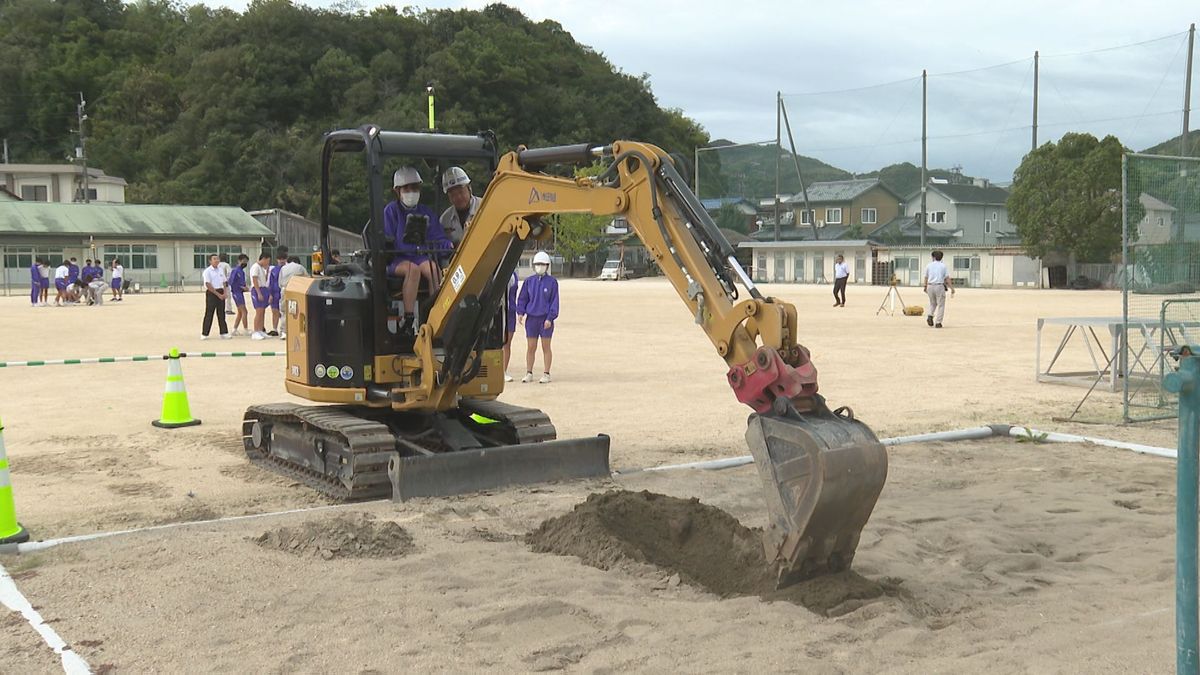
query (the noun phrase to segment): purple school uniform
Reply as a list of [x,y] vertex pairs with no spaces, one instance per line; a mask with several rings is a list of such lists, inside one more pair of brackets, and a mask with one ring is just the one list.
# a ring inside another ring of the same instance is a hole
[[[525,279],[521,286],[517,301],[517,314],[526,315],[526,338],[540,337],[549,339],[553,336],[554,324],[559,314],[559,296],[557,279],[550,275],[535,275]],[[543,327],[546,320],[551,322],[550,328]]]
[[429,207],[422,204],[407,210],[399,201],[392,201],[384,208],[384,238],[390,248],[399,251],[388,266],[389,273],[395,276],[395,268],[402,262],[422,263],[430,259],[428,254],[419,252],[419,246],[403,242],[406,221],[409,214],[425,216],[428,220],[425,249],[435,249],[450,250],[454,247],[442,228],[439,218]]
[[42,285],[39,265],[35,263],[30,267],[31,275],[31,301],[34,305],[38,304]]
[[80,267],[72,263],[68,263],[68,275],[67,280],[68,284],[72,284],[80,278]]
[[231,271],[229,279],[229,285],[235,305],[241,306],[245,306],[245,270],[239,265],[234,267]]
[[272,310],[278,310],[280,306],[281,296],[282,289],[279,284],[279,277],[282,265],[277,264],[273,264],[269,271],[268,278],[269,304]]

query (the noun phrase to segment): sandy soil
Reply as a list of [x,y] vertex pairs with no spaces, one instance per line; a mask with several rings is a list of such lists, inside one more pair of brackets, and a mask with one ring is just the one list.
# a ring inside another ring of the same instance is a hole
[[[1078,670],[1120,672],[1166,670],[1171,660],[1171,463],[1108,450],[997,442],[897,448],[889,482],[865,534],[855,569],[869,579],[899,579],[903,590],[827,618],[795,606],[749,598],[723,601],[686,585],[666,586],[662,574],[645,570],[600,571],[566,558],[533,553],[514,538],[604,486],[565,486],[451,500],[352,507],[402,524],[416,540],[417,551],[394,560],[294,557],[254,545],[249,539],[296,517],[152,533],[59,549],[34,557],[18,585],[90,663],[137,669],[305,670],[356,669],[526,670],[556,667],[719,670],[803,667],[824,671]],[[282,358],[186,360],[184,366],[193,411],[203,426],[173,431],[155,430],[165,368],[159,363],[0,369],[0,405],[21,520],[40,538],[324,504],[314,493],[248,466],[240,447],[238,422],[246,405],[288,399],[282,387]],[[847,309],[832,309],[828,287],[768,286],[801,310],[801,333],[821,373],[821,389],[834,405],[848,404],[882,436],[1006,421],[1173,447],[1174,423],[1127,427],[1063,424],[1050,418],[1068,415],[1085,390],[1034,382],[1034,339],[1037,316],[1118,316],[1121,297],[1108,292],[962,290],[950,301],[945,330],[928,329],[920,318],[875,316],[882,289],[851,287]],[[722,364],[665,282],[641,280],[616,284],[565,280],[552,385],[513,384],[504,399],[546,409],[564,436],[612,434],[614,467],[629,468],[744,454],[745,411],[729,394]],[[200,295],[138,295],[100,308],[30,309],[22,298],[0,298],[0,360],[162,353],[168,349],[279,349],[279,342],[199,341]],[[764,518],[752,468],[725,472],[644,475],[623,479],[622,487],[698,497],[755,526]],[[1118,396],[1098,391],[1092,405],[1111,406]]]

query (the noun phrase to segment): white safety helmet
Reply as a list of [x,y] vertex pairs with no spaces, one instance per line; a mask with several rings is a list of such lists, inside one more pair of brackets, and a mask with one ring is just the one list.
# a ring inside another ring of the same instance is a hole
[[544,251],[538,251],[533,258],[532,263],[533,265],[544,264],[549,266],[551,263],[551,259],[549,255]]
[[422,178],[416,168],[411,166],[403,166],[395,171],[393,181],[393,187],[400,187],[406,185],[422,182]]
[[452,166],[443,173],[442,182],[443,192],[447,194],[451,188],[470,184],[470,179],[466,172],[460,167],[456,166]]

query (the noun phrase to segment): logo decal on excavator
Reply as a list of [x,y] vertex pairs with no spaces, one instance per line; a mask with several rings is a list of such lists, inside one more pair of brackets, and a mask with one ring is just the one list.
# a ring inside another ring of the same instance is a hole
[[556,193],[550,192],[539,192],[535,186],[531,191],[529,198],[529,205],[540,201],[551,202],[556,202]]
[[451,278],[451,285],[456,293],[460,291],[465,281],[466,276],[463,268],[460,264],[455,270]]

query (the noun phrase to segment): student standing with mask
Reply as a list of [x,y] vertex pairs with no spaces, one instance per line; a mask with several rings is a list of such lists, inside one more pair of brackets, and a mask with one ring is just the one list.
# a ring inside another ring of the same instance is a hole
[[541,340],[543,354],[544,372],[538,383],[550,383],[552,359],[551,340],[553,336],[555,322],[559,314],[559,303],[558,282],[549,272],[551,259],[545,251],[539,251],[533,258],[534,275],[527,278],[521,286],[517,301],[518,322],[525,324],[527,340],[527,351],[526,358],[527,372],[521,381],[527,383],[533,381],[533,370],[539,339]]
[[254,329],[250,337],[254,340],[262,340],[266,338],[265,319],[265,312],[270,303],[269,279],[270,253],[262,251],[256,263],[251,266],[249,275],[250,279],[250,292],[252,304],[255,310]]

